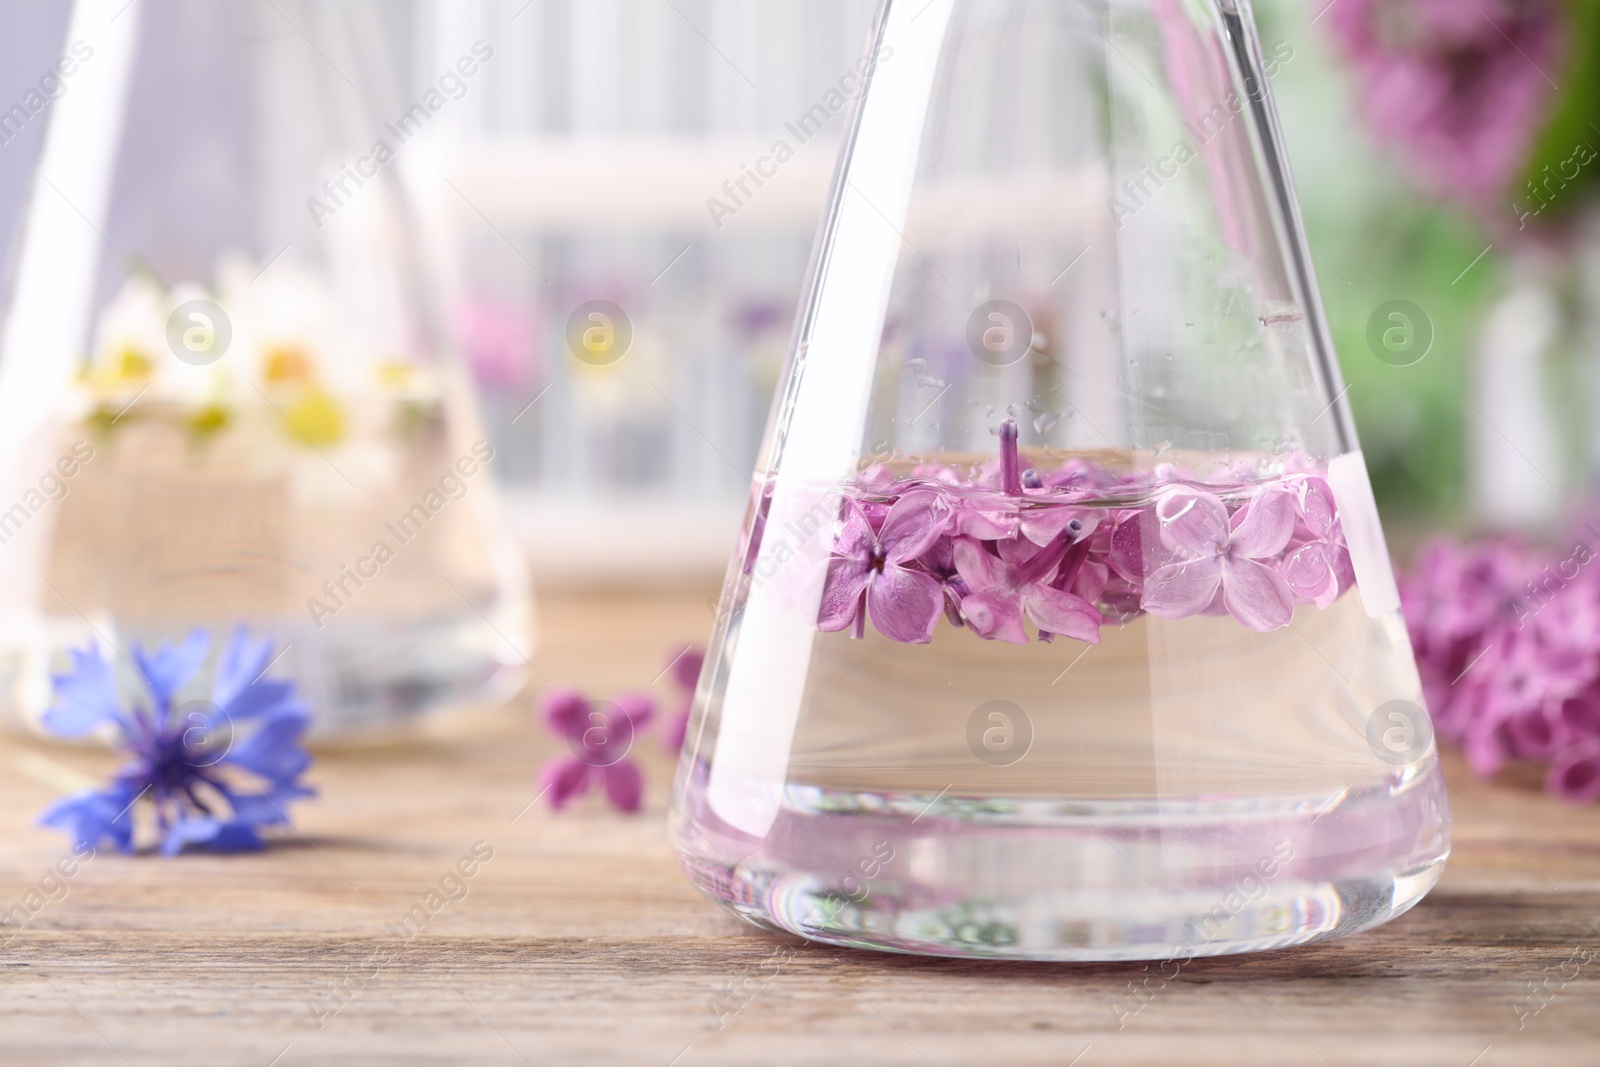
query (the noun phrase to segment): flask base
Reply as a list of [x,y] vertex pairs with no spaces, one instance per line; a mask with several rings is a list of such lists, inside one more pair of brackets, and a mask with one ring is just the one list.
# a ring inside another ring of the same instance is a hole
[[1045,961],[1183,960],[1285,947],[1356,933],[1404,914],[1437,883],[1448,855],[1445,785],[1432,756],[1385,783],[1306,796],[1240,800],[1059,801],[846,793],[789,785],[774,827],[758,841],[720,821],[691,789],[673,832],[689,878],[707,895],[757,927],[831,944],[934,956]]

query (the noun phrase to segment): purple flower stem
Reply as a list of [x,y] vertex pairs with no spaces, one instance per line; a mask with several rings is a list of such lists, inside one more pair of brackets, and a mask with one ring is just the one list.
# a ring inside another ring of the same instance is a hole
[[998,432],[1000,443],[1000,466],[1002,488],[1006,495],[1014,497],[1023,496],[1023,487],[1020,475],[1018,448],[1018,425],[1014,420],[1008,419],[1001,423]]

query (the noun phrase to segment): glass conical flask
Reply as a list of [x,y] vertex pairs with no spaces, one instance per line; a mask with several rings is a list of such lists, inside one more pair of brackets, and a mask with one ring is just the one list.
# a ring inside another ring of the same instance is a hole
[[492,450],[433,310],[434,293],[401,176],[493,50],[480,41],[414,100],[405,98],[391,64],[392,12],[369,0],[330,4],[291,0],[76,0],[51,96],[28,121],[49,124],[12,264],[0,359],[0,712],[24,723],[36,721],[68,649],[94,643],[129,648],[243,625],[283,650],[272,670],[297,681],[320,736],[380,733],[440,707],[500,700],[516,689],[529,650],[530,603],[520,557],[499,514]]
[[1174,959],[1283,946],[1361,930],[1406,911],[1436,882],[1448,851],[1447,800],[1366,472],[1352,429],[1266,84],[1282,53],[1262,50],[1245,0],[885,0],[755,484],[746,529],[729,574],[676,785],[674,841],[691,880],[752,923],[838,944],[931,954],[1039,959]]

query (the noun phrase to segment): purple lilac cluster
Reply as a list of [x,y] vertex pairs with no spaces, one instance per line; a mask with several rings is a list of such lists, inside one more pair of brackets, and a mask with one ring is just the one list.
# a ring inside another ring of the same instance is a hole
[[[633,692],[609,700],[592,700],[574,688],[562,687],[549,690],[540,699],[539,712],[548,730],[566,743],[570,753],[552,759],[539,771],[540,796],[546,796],[551,809],[561,811],[593,789],[599,789],[615,809],[637,813],[642,803],[643,772],[631,753],[635,740],[656,719],[657,699],[649,692]],[[661,725],[660,744],[674,756],[683,748],[689,723],[693,696],[705,659],[705,649],[694,644],[676,648],[661,673],[676,691],[669,716]]]
[[1470,766],[1480,775],[1491,776],[1510,760],[1547,762],[1546,787],[1550,793],[1580,804],[1600,800],[1600,569],[1595,567],[1600,528],[1591,522],[1579,540],[1564,552],[1545,551],[1502,537],[1468,544],[1441,539],[1425,547],[1401,582],[1402,604],[1437,734],[1460,745]]
[[1516,183],[1558,95],[1556,85],[1574,28],[1569,6],[1555,0],[1346,0],[1327,6],[1330,27],[1346,58],[1359,76],[1357,95],[1366,119],[1384,144],[1397,149],[1409,169],[1433,192],[1485,207]]
[[1295,473],[1258,486],[1202,487],[1167,468],[1140,475],[1117,475],[1080,459],[1045,476],[1021,468],[1014,421],[999,428],[1000,458],[966,485],[950,467],[919,468],[908,481],[885,483],[867,476],[841,502],[817,623],[818,630],[864,636],[868,619],[882,635],[902,643],[928,643],[941,616],[984,639],[1026,644],[1030,623],[1044,642],[1059,634],[1095,644],[1105,620],[1124,622],[1142,612],[1168,619],[1227,614],[1252,630],[1267,632],[1287,625],[1298,602],[1327,607],[1355,581],[1329,483],[1314,473]]

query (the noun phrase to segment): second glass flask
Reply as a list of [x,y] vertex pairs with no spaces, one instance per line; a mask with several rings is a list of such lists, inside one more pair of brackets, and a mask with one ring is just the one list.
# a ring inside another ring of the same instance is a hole
[[1261,46],[1247,2],[1224,0],[886,0],[879,14],[787,371],[781,384],[677,778],[673,838],[688,875],[704,892],[755,924],[833,943],[928,954],[1061,960],[1182,958],[1271,948],[1359,931],[1403,913],[1436,883],[1449,849],[1446,795],[1367,475],[1349,416],[1267,84],[1292,50]]
[[[440,129],[446,98],[430,87],[409,110],[390,41],[398,11],[372,0],[327,4],[298,0],[73,0],[55,98],[33,122],[45,127],[30,196],[21,218],[0,332],[0,724],[36,730],[71,649],[152,647],[204,628],[217,638],[241,626],[276,645],[275,674],[295,681],[320,739],[392,740],[436,712],[500,704],[521,686],[534,623],[525,566],[500,507],[493,450],[440,310],[440,285],[405,173]],[[493,49],[480,40],[450,73],[453,99]]]

